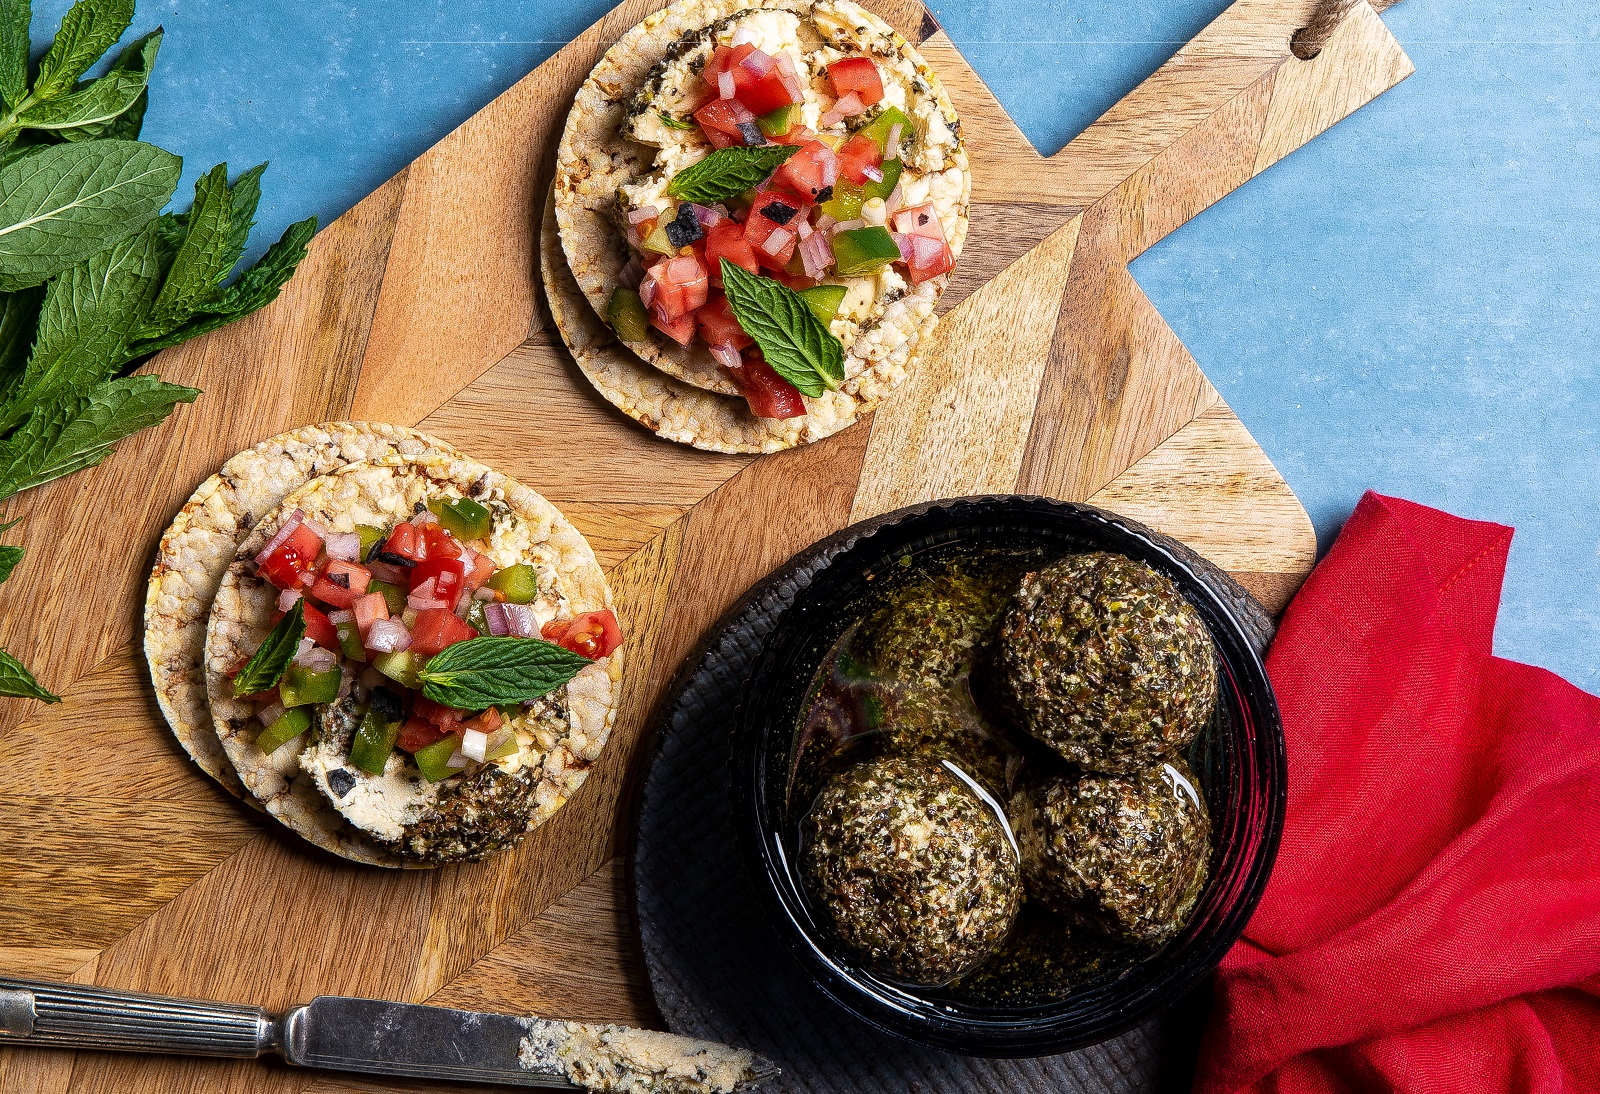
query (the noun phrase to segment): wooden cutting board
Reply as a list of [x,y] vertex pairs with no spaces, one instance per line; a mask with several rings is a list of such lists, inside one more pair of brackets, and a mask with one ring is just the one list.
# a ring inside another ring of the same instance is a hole
[[[67,698],[60,706],[0,703],[0,971],[279,1007],[331,992],[649,1024],[659,1021],[641,976],[622,878],[631,779],[654,702],[696,638],[749,584],[802,547],[856,519],[931,497],[1021,491],[1101,504],[1176,535],[1223,565],[1271,606],[1282,607],[1313,563],[1313,531],[1299,503],[1129,275],[1126,262],[1192,216],[1411,73],[1411,64],[1370,7],[1359,4],[1316,60],[1294,60],[1286,47],[1312,0],[1241,0],[1060,154],[1039,157],[928,14],[910,0],[871,3],[924,49],[960,109],[975,171],[971,235],[937,337],[909,383],[870,420],[807,450],[754,458],[711,456],[646,435],[591,392],[549,328],[536,279],[536,229],[555,139],[575,90],[604,47],[658,3],[628,0],[320,234],[281,300],[246,321],[157,357],[151,370],[206,393],[98,467],[12,501],[28,558],[1,591],[0,640]],[[139,644],[145,578],[159,534],[190,491],[231,453],[291,426],[342,417],[417,424],[544,492],[591,538],[620,598],[630,657],[622,715],[606,755],[580,794],[515,852],[486,863],[411,874],[362,868],[318,854],[226,795],[187,762],[154,707]],[[257,1064],[0,1051],[0,1089],[7,1092],[274,1091],[392,1089]]]

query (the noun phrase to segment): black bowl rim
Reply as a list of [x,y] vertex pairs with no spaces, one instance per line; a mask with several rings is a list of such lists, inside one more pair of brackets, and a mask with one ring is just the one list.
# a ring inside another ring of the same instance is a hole
[[[742,688],[734,722],[730,792],[743,863],[763,911],[789,951],[821,991],[848,1012],[886,1033],[921,1045],[974,1056],[1017,1058],[1051,1055],[1107,1040],[1151,1018],[1207,979],[1244,930],[1266,887],[1281,839],[1286,806],[1287,760],[1280,710],[1261,657],[1230,601],[1213,585],[1220,570],[1187,547],[1139,523],[1093,506],[1030,495],[979,495],[920,503],[858,522],[802,550],[756,585],[740,602],[741,606],[776,584],[791,580],[797,591],[764,640]],[[1034,514],[1052,522],[1065,518],[1132,541],[1178,575],[1187,593],[1204,598],[1227,632],[1217,635],[1219,652],[1240,681],[1259,741],[1265,736],[1265,827],[1245,879],[1243,899],[1230,910],[1223,927],[1174,974],[1155,977],[1135,1000],[1108,1010],[1097,1022],[995,1021],[949,1016],[938,1026],[890,1008],[830,960],[821,943],[808,935],[775,878],[788,872],[773,860],[767,841],[760,773],[764,727],[750,721],[751,698],[772,664],[786,618],[804,598],[809,587],[847,553],[868,548],[869,542],[940,510],[948,511],[954,529],[980,511]]]

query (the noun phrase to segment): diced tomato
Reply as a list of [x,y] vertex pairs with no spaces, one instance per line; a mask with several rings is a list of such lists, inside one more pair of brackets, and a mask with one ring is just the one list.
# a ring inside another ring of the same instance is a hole
[[462,548],[459,542],[436,521],[423,524],[421,531],[429,559],[438,558],[459,559],[462,554]]
[[543,637],[592,660],[608,656],[622,644],[622,636],[617,619],[610,609],[580,615],[565,623],[548,622],[540,631]]
[[894,230],[905,234],[924,236],[944,242],[945,238],[939,219],[932,203],[928,202],[914,207],[897,211],[894,215]]
[[718,46],[702,71],[702,77],[711,89],[720,89],[720,72],[731,72],[734,79],[734,97],[755,115],[763,115],[803,99],[792,92],[785,82],[772,57],[747,42],[736,46]]
[[931,202],[896,212],[894,219],[895,230],[909,236],[909,254],[905,260],[910,281],[915,285],[947,273],[954,268],[955,258],[945,239],[941,225]]
[[804,415],[806,410],[803,400],[797,389],[768,365],[758,350],[752,348],[744,353],[741,367],[737,371],[729,370],[747,401],[752,412],[759,417],[778,419],[789,419]]
[[[744,237],[761,267],[781,271],[795,253],[797,224],[808,215],[809,206],[803,199],[788,190],[770,189],[756,196],[744,226]],[[782,231],[782,245],[771,251],[767,249],[773,236]]]
[[874,139],[861,133],[856,133],[838,151],[839,175],[858,187],[872,180],[863,169],[881,167],[882,153]]
[[325,613],[308,603],[304,603],[305,635],[316,645],[336,653],[342,653],[335,627]]
[[[755,127],[755,117],[747,108],[733,100],[715,98],[693,113],[702,131],[715,148],[722,148],[744,144],[752,131],[745,126]],[[760,132],[757,127],[753,132],[758,136]]]
[[693,314],[686,314],[673,319],[667,318],[653,305],[650,312],[650,324],[683,346],[687,346],[693,338],[695,330],[695,319]]
[[702,261],[691,254],[662,260],[650,268],[645,277],[652,284],[650,309],[658,310],[663,321],[669,324],[694,311],[706,302],[710,286],[707,270]]
[[419,528],[409,523],[401,523],[394,528],[383,547],[383,553],[389,553],[414,562],[423,561],[427,556],[426,544]]
[[739,325],[725,296],[717,292],[696,314],[697,329],[702,339],[709,345],[732,344],[737,350],[752,345],[752,340]]
[[420,656],[429,657],[456,643],[480,636],[476,629],[459,618],[449,608],[429,608],[419,612],[411,629],[412,641],[409,649]]
[[446,732],[454,732],[456,726],[463,721],[464,715],[462,711],[430,700],[424,696],[418,694],[413,703],[412,712],[414,716],[425,720],[439,727]]
[[412,754],[433,743],[445,736],[445,732],[433,723],[412,715],[403,725],[397,739],[397,745],[403,750]]
[[374,592],[358,597],[353,603],[351,608],[359,633],[364,637],[373,622],[389,618],[387,603],[382,594]]
[[434,599],[443,601],[453,610],[461,593],[467,566],[460,558],[431,558],[417,565],[411,572],[410,589],[415,590],[429,580],[434,580]]
[[302,523],[295,528],[290,534],[258,567],[259,573],[280,589],[299,588],[305,584],[303,576],[314,573],[316,560],[322,549],[322,541],[316,532]]
[[743,225],[728,219],[707,230],[705,241],[705,258],[711,283],[720,287],[722,283],[720,259],[724,258],[754,275],[759,269],[756,257],[745,237]]
[[832,185],[837,176],[838,162],[833,150],[816,140],[808,140],[778,168],[773,177],[773,186],[791,189],[814,203],[820,199],[824,190]]
[[463,723],[464,728],[474,729],[489,735],[498,730],[502,724],[502,718],[498,710],[494,707],[490,707]]
[[852,92],[856,93],[863,105],[870,106],[881,100],[884,93],[883,83],[875,63],[868,57],[846,57],[827,66],[826,73],[836,98],[841,98]]
[[494,564],[485,554],[475,554],[472,559],[472,567],[465,575],[462,585],[462,591],[464,595],[472,595],[485,584],[494,573],[496,568]]
[[371,580],[371,573],[364,566],[341,560],[329,560],[324,570],[316,579],[309,594],[323,603],[339,609],[350,609],[355,600],[366,592]]

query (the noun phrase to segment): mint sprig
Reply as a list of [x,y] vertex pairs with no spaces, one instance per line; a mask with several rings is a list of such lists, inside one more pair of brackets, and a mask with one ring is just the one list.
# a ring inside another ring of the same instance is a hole
[[757,343],[767,363],[806,397],[817,398],[827,389],[837,389],[844,379],[842,346],[797,293],[775,280],[754,275],[724,258],[719,261],[727,299],[741,328]]
[[665,192],[672,197],[701,204],[712,204],[725,201],[744,193],[763,181],[782,163],[799,150],[797,145],[767,145],[763,146],[736,146],[715,150],[701,160],[680,172],[669,181]]
[[428,660],[420,673],[423,695],[435,702],[461,710],[481,710],[493,705],[518,703],[546,695],[565,684],[592,661],[560,646],[540,639],[505,637],[480,637],[451,645]]
[[233,693],[236,698],[263,692],[277,684],[295,655],[305,632],[304,599],[297,599],[291,609],[274,627],[233,680]]

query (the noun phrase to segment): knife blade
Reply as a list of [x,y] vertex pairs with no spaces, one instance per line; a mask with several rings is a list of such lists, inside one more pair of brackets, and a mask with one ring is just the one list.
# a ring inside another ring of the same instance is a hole
[[779,1074],[776,1066],[750,1052],[715,1043],[627,1027],[517,1016],[348,997],[322,996],[277,1016],[253,1006],[174,998],[75,985],[26,981],[0,977],[0,1046],[43,1045],[76,1049],[170,1053],[251,1058],[274,1051],[292,1065],[370,1074],[560,1089],[630,1088],[629,1078],[653,1090],[727,1092],[750,1089]]

